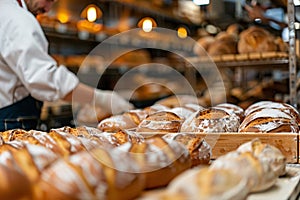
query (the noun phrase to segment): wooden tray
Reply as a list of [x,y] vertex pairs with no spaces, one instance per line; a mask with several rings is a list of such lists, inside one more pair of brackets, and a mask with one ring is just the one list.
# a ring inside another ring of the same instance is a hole
[[287,163],[299,163],[300,159],[299,158],[299,148],[300,150],[299,141],[299,133],[209,133],[211,134],[203,133],[198,133],[203,136],[208,143],[212,148],[212,159],[216,159],[216,158],[229,152],[235,150],[242,144],[252,140],[258,137],[263,143],[267,143],[272,145],[276,147],[281,150],[281,152],[285,155],[287,159]]
[[[281,150],[281,152],[285,155],[287,159],[287,163],[295,164],[300,163],[299,153],[300,149],[299,138],[299,133],[189,133],[194,134],[201,135],[207,142],[211,146],[212,150],[212,159],[215,159],[231,151],[235,150],[242,144],[250,141],[258,137],[263,143],[267,143],[272,145],[276,147]],[[161,136],[165,134],[159,133],[141,133],[145,137]]]

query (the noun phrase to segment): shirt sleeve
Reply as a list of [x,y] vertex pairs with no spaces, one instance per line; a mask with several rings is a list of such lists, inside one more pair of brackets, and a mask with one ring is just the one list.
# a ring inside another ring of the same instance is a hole
[[42,101],[54,101],[63,98],[77,86],[79,82],[78,78],[64,66],[57,66],[56,62],[48,53],[48,43],[42,30],[36,19],[28,12],[22,10],[21,12],[15,13],[14,19],[8,20],[6,38],[4,39],[5,45],[4,43],[5,48],[2,55],[7,64],[14,72],[28,91],[33,97]]

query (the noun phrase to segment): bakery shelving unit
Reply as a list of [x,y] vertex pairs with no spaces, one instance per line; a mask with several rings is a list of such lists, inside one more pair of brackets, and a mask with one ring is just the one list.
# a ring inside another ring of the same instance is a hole
[[[288,73],[289,81],[289,97],[288,99],[290,104],[297,108],[298,104],[299,104],[297,94],[297,75],[298,59],[296,53],[296,44],[295,19],[295,8],[293,0],[288,0],[288,18],[289,40],[289,49],[288,53],[284,52],[268,52],[258,53],[240,54],[224,55],[216,56],[208,57],[210,56],[188,58],[188,60],[192,61],[201,65],[201,63],[214,62],[219,69],[229,68],[233,69],[237,73],[241,83],[245,84],[246,80],[244,77],[245,71],[249,70],[262,71],[279,70],[284,71]],[[194,84],[198,81],[196,76],[189,76],[190,80],[189,81]],[[191,67],[191,65],[187,63],[187,68]],[[193,71],[191,68],[189,71]]]

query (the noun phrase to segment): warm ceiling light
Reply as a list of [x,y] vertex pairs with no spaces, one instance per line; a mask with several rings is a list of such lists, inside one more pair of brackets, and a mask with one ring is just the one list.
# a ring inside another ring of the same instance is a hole
[[188,32],[186,28],[184,27],[179,27],[177,31],[177,33],[178,37],[183,39],[186,38],[187,38],[188,34]]
[[87,20],[91,22],[93,22],[97,20],[97,15],[96,8],[94,7],[90,7],[89,9],[88,7],[87,14]]
[[59,12],[57,15],[57,18],[61,24],[62,22],[63,24],[68,22],[69,20],[69,15],[67,13],[63,12]]
[[84,9],[81,13],[81,18],[87,19],[90,22],[94,22],[98,19],[102,17],[103,14],[100,8],[97,6],[93,4],[88,5],[85,9],[84,7]]
[[148,17],[141,19],[138,24],[138,27],[143,29],[143,31],[147,32],[151,32],[153,28],[157,26],[157,25],[154,19],[150,18],[151,17]]
[[210,0],[193,0],[193,2],[197,5],[201,6],[202,5],[208,5],[210,2]]

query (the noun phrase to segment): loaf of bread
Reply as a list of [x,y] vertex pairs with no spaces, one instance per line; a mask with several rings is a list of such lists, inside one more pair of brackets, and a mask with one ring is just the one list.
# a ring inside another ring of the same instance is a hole
[[292,116],[278,109],[268,108],[263,108],[265,109],[258,110],[246,116],[242,123],[241,123],[238,131],[241,132],[270,132],[274,133],[279,132],[291,132],[298,133],[299,131],[299,127],[298,125],[292,117]]
[[228,113],[233,113],[239,117],[240,124],[243,121],[244,117],[244,109],[237,105],[230,103],[222,103],[220,104],[216,104],[218,105],[214,106],[215,108],[222,109]]
[[216,37],[214,42],[210,44],[207,51],[210,56],[218,55],[231,54],[236,54],[237,52],[237,38],[233,35],[230,34],[226,32],[220,32]]
[[209,200],[220,199],[224,200],[241,199],[246,199],[249,191],[247,187],[247,179],[243,175],[228,169],[211,169],[207,167],[203,167],[199,168],[198,167],[186,171],[181,174],[173,180],[165,190],[163,190],[144,195],[139,199],[144,200],[155,200],[159,199],[168,200]]
[[136,129],[137,132],[141,132],[150,133],[154,132],[161,133],[171,133],[179,132],[181,125],[183,120],[177,115],[173,112],[165,111],[159,111],[161,112],[156,112],[147,116],[138,126]]
[[134,144],[130,143],[126,143],[116,148],[115,151],[118,151],[122,156],[122,153],[128,154],[137,162],[141,169],[140,173],[144,174],[145,176],[146,185],[145,188],[155,188],[165,186],[176,176],[185,170],[191,167],[191,161],[188,150],[184,146],[179,143],[175,141],[167,141],[160,137],[153,137],[148,139],[143,143],[138,143]]
[[182,144],[188,149],[190,156],[192,164],[192,167],[199,165],[205,165],[209,164],[211,159],[212,153],[210,145],[205,141],[205,139],[200,136],[196,134],[176,133],[171,133],[163,136],[164,139],[168,141],[169,140],[174,140]]
[[240,152],[250,152],[256,157],[263,162],[269,163],[269,164],[271,168],[274,172],[277,177],[280,176],[284,175],[286,172],[286,158],[279,149],[273,146],[273,145],[262,143],[259,139],[255,139],[253,140],[245,143],[238,147],[237,151]]
[[[182,199],[228,199],[243,199],[247,196],[248,192],[246,185],[246,179],[242,176],[232,170],[228,169],[213,169],[205,167],[187,171],[183,174],[179,176],[173,181],[172,181],[167,189],[169,194],[174,194],[181,193],[185,198]],[[189,186],[186,185],[188,182]]]
[[277,46],[275,42],[275,37],[269,32],[267,30],[260,27],[254,26],[252,26],[247,29],[241,32],[240,34],[240,38],[238,42],[238,52],[241,53],[265,52],[273,51],[277,51]]
[[250,152],[244,152],[242,153],[235,151],[226,154],[218,158],[214,161],[210,167],[212,169],[226,169],[238,172],[248,179],[247,188],[252,192],[264,191],[269,188],[275,184],[278,177],[271,168],[268,162],[263,162],[257,158]]
[[124,114],[120,115],[115,115],[105,119],[100,122],[97,127],[98,127],[98,129],[104,132],[117,132],[121,130],[123,130],[135,128],[137,127],[137,125],[134,118],[131,118],[131,115],[127,114]]
[[34,195],[33,194],[33,189],[28,178],[21,172],[18,169],[10,168],[4,165],[0,164],[0,174],[1,178],[0,183],[0,187],[1,199],[5,199],[10,200],[8,199],[15,200],[29,200],[33,199]]
[[191,95],[174,95],[163,99],[156,102],[156,104],[163,105],[169,108],[182,107],[183,107],[187,104],[195,104],[199,105],[200,101],[200,99],[195,96]]
[[247,116],[256,111],[258,111],[266,108],[277,109],[288,114],[294,119],[296,123],[300,125],[300,115],[297,109],[290,105],[286,103],[277,102],[269,101],[259,101],[249,106],[245,111],[245,115]]
[[119,199],[132,199],[138,196],[144,188],[144,179],[142,175],[134,172],[139,171],[138,167],[134,161],[131,161],[131,157],[124,155],[120,156],[114,151],[97,148],[89,152],[85,151],[75,154],[66,159],[60,159],[42,172],[39,183],[41,199],[112,199],[110,200]]
[[207,132],[205,133],[214,132],[235,132],[238,130],[239,124],[239,118],[233,113],[227,113],[225,110],[211,107],[213,108],[207,108],[194,113],[187,119],[182,124],[180,132]]

